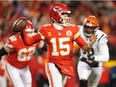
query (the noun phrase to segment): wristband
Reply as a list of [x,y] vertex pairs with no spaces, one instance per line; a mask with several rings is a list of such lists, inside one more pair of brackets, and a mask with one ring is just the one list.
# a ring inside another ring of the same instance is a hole
[[88,47],[91,48],[92,48],[93,45],[94,44],[89,41],[88,43]]

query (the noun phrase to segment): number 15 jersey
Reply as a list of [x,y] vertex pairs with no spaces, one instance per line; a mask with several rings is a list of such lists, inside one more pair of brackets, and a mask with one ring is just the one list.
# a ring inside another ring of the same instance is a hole
[[48,24],[50,25],[45,25],[40,28],[38,32],[39,33],[44,37],[47,43],[47,47],[49,62],[52,62],[59,65],[69,66],[71,63],[71,61],[70,61],[73,56],[74,41],[76,41],[79,46],[82,47],[87,43],[82,39],[79,38],[81,38],[79,30],[77,26],[75,25],[70,25],[66,27],[61,30],[59,30],[55,29],[54,25],[52,24]]

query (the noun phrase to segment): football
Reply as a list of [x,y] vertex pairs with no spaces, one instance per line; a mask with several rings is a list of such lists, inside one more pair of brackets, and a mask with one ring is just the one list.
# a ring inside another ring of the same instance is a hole
[[28,20],[26,17],[21,17],[16,20],[15,21],[13,24],[12,31],[15,33],[21,32],[25,27],[27,23],[27,19]]

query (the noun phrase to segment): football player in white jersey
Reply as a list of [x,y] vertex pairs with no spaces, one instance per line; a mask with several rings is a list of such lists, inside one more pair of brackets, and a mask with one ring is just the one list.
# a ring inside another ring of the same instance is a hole
[[98,84],[102,73],[102,66],[103,62],[105,62],[109,60],[109,49],[107,44],[108,40],[107,35],[103,32],[100,30],[98,29],[100,28],[99,25],[97,18],[94,16],[91,15],[87,17],[84,21],[82,26],[78,26],[80,30],[82,38],[83,37],[87,43],[88,41],[89,43],[89,37],[94,34],[98,35],[97,41],[94,43],[92,49],[88,52],[84,52],[81,48],[80,51],[80,56],[78,64],[77,69],[78,74],[80,83],[79,86],[80,87],[97,87]]

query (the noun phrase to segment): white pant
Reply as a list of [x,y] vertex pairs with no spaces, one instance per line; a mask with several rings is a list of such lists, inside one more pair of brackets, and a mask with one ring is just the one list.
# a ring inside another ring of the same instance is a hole
[[28,66],[22,69],[18,69],[8,63],[6,65],[6,71],[10,80],[14,86],[15,87],[31,87],[32,83],[31,72],[30,74],[29,67]]
[[102,71],[102,65],[98,67],[94,68],[89,67],[89,65],[84,62],[83,62],[79,60],[77,70],[79,78],[79,80],[88,80],[88,87],[97,87],[98,84],[101,77]]
[[0,87],[7,87],[7,78],[4,76],[0,76]]
[[63,77],[61,73],[60,73],[58,69],[55,65],[56,64],[51,63],[47,63],[46,66],[46,72],[48,77],[49,83],[50,84],[49,87],[64,87],[65,84],[67,79],[67,76],[64,76],[64,79]]

